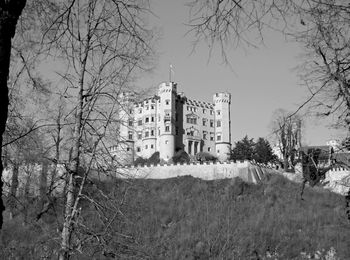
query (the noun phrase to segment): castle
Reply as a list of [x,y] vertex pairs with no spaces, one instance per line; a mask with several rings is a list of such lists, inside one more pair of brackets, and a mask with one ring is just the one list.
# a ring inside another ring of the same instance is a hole
[[128,92],[124,92],[120,94],[120,102],[121,108],[119,114],[120,125],[118,134],[120,140],[118,144],[111,147],[111,154],[118,158],[124,164],[131,164],[137,157],[148,158],[156,152],[160,152],[160,159],[167,161],[173,157],[176,151],[183,150],[193,156],[200,152],[207,152],[217,157],[221,161],[226,161],[229,157],[231,146],[231,128],[230,113],[231,95],[226,92],[222,92],[214,94],[212,103],[188,99],[183,93],[177,93],[177,84],[173,82],[165,82],[160,84],[157,93],[153,96],[136,102],[135,94]]

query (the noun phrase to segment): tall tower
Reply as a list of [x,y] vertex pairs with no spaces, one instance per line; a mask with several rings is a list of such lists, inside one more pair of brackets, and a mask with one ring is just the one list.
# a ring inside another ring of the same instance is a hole
[[230,115],[231,95],[225,91],[221,93],[217,93],[213,96],[215,119],[215,145],[216,153],[220,161],[225,161],[229,159],[231,150],[231,126]]
[[173,157],[175,152],[175,119],[176,107],[175,107],[177,92],[177,87],[176,83],[172,82],[160,83],[158,94],[160,98],[159,101],[159,111],[158,116],[160,120],[158,125],[159,129],[159,136],[160,136],[159,140],[160,158],[167,161]]
[[119,163],[123,165],[128,164],[132,164],[134,160],[134,97],[135,99],[134,93],[128,92],[122,92],[119,96],[120,104],[118,116],[119,122],[120,122],[118,132],[118,144],[114,146],[111,152]]

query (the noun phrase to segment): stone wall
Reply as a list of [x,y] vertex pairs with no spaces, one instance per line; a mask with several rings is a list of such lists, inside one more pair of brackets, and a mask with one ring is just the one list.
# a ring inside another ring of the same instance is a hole
[[230,178],[239,177],[248,182],[256,183],[260,181],[264,174],[268,172],[278,172],[270,167],[251,163],[247,161],[241,161],[241,162],[203,163],[178,164],[160,165],[153,165],[138,167],[126,167],[118,169],[116,173],[116,177],[127,178],[136,178],[159,179],[165,179],[188,175],[205,180],[210,180]]

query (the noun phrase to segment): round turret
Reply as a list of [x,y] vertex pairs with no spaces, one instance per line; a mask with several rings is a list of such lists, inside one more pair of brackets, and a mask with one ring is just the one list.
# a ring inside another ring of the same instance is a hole
[[159,101],[159,119],[160,119],[158,127],[160,136],[159,140],[160,152],[160,158],[167,161],[173,157],[175,152],[175,110],[176,112],[175,105],[177,92],[176,84],[172,82],[169,82],[160,84],[158,94],[160,98]]
[[220,161],[226,161],[229,159],[231,150],[231,126],[230,115],[231,95],[226,92],[221,93],[217,93],[213,96],[215,119],[215,145],[216,153]]

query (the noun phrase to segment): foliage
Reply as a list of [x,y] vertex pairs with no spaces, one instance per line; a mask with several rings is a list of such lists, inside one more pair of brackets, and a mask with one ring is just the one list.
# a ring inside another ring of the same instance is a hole
[[[260,185],[247,184],[240,179],[205,181],[188,176],[162,180],[110,180],[104,183],[93,180],[87,191],[89,195],[96,202],[94,205],[83,200],[74,238],[72,259],[109,259],[113,258],[124,259],[249,259],[257,256],[262,259],[270,259],[268,255],[274,255],[278,259],[301,259],[318,254],[323,260],[331,252],[339,259],[349,259],[349,245],[350,227],[345,217],[343,197],[318,188],[307,188],[303,201],[298,199],[300,187],[281,176],[268,174]],[[55,225],[55,213],[52,209],[40,222],[29,221],[27,225],[20,224],[20,215],[10,221],[6,221],[0,240],[0,258],[5,259],[25,256],[26,259],[37,259],[41,257],[56,258],[59,247],[57,240],[60,235]],[[56,204],[57,213],[61,214],[62,204]],[[111,198],[107,202],[104,197]],[[107,229],[105,223],[109,223]]]
[[266,164],[271,163],[276,161],[276,157],[273,153],[272,149],[269,143],[266,139],[260,137],[256,142],[252,139],[249,139],[247,134],[243,139],[235,143],[235,147],[231,150],[231,159],[236,160],[254,160],[257,162]]
[[214,162],[218,160],[218,158],[211,154],[207,152],[200,152],[195,155],[197,161],[206,162],[210,162],[210,161]]
[[247,135],[243,138],[243,139],[235,143],[235,147],[232,150],[231,155],[231,159],[236,160],[252,160],[254,156],[254,148],[255,144],[253,140],[254,139],[249,139]]
[[151,164],[156,165],[160,163],[160,154],[159,152],[155,152],[149,157],[151,158],[146,159],[141,157],[137,157],[135,161],[133,163],[136,167],[136,165],[140,165]]
[[172,158],[173,163],[189,163],[190,161],[190,157],[187,152],[183,150],[180,150],[176,152]]
[[153,153],[147,161],[149,163],[155,165],[159,163],[160,161],[160,153],[158,152],[154,152],[156,153]]
[[136,166],[137,165],[142,165],[147,164],[147,159],[145,159],[141,157],[137,157],[133,164]]
[[271,162],[275,162],[277,159],[276,155],[274,155],[273,151],[269,142],[266,139],[259,137],[254,146],[254,152],[253,159],[257,162],[266,164]]

